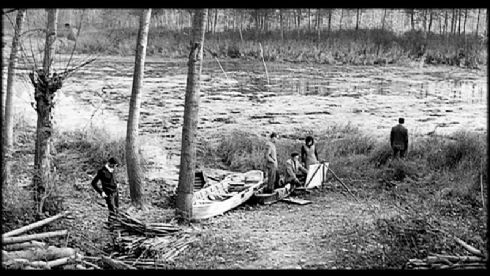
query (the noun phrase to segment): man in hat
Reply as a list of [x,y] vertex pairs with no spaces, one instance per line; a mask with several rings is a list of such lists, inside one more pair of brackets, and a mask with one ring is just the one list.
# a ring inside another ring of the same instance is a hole
[[[111,157],[102,168],[98,170],[97,174],[93,180],[92,180],[91,184],[100,196],[106,200],[107,206],[110,212],[117,213],[117,209],[119,206],[118,186],[114,178],[114,170],[118,164],[117,158]],[[99,179],[102,185],[101,189],[97,184]]]
[[286,161],[286,183],[290,183],[294,187],[299,187],[303,185],[306,178],[306,176],[308,172],[308,170],[302,166],[300,161],[299,160],[299,153],[295,152],[291,153],[291,158]]
[[399,121],[399,124],[393,127],[392,127],[390,135],[390,144],[393,151],[393,154],[395,158],[397,158],[399,153],[399,155],[402,159],[404,157],[408,148],[408,133],[407,129],[403,126],[404,122],[404,118],[399,118],[398,123]]

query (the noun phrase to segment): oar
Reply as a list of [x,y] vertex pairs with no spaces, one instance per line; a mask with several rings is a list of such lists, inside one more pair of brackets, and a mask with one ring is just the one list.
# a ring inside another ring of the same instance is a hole
[[337,179],[350,194],[350,196],[351,194],[358,203],[360,201],[357,198],[350,190],[336,175],[331,169],[330,167],[329,170],[333,175],[335,179],[336,177],[336,181]]

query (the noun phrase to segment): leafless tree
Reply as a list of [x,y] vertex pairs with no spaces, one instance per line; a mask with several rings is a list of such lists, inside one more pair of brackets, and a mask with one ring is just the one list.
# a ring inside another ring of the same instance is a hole
[[204,27],[207,10],[201,9],[195,11],[193,15],[193,21],[190,45],[191,50],[189,55],[187,83],[185,98],[184,118],[182,134],[181,155],[179,177],[179,181],[177,190],[176,209],[176,216],[180,218],[182,222],[188,222],[192,217],[193,188],[195,175],[196,157],[196,135],[198,120],[200,85],[200,80],[204,42]]

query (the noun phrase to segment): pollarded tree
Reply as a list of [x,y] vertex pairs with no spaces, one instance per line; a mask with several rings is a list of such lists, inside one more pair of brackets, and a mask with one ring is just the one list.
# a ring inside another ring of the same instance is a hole
[[[60,73],[56,72],[53,65],[55,54],[57,34],[57,25],[58,9],[47,9],[48,17],[46,30],[46,36],[43,59],[42,68],[35,68],[29,74],[29,78],[34,88],[35,109],[37,114],[37,120],[35,150],[33,183],[35,190],[34,197],[37,204],[38,214],[44,213],[44,204],[54,187],[53,168],[51,162],[51,155],[53,127],[53,120],[54,98],[57,91],[62,87],[63,81],[69,77],[73,72],[95,60],[91,59],[71,68],[68,68],[72,57],[71,55],[66,68]],[[76,42],[74,48],[76,47]]]

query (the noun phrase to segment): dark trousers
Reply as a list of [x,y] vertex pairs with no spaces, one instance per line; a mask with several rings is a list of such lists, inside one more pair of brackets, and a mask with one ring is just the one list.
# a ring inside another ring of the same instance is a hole
[[300,187],[305,185],[306,175],[302,174],[297,174],[296,177],[296,179],[291,177],[287,182],[291,184],[292,186],[296,187]]
[[395,158],[400,157],[400,158],[404,158],[406,153],[406,149],[402,149],[398,147],[394,146],[396,147],[393,147],[393,155]]
[[272,165],[268,166],[267,167],[267,174],[268,180],[266,188],[266,192],[272,192],[274,189],[276,185],[278,178],[277,168]]
[[117,214],[117,210],[119,207],[119,197],[117,189],[116,191],[115,191],[111,193],[106,193],[107,195],[107,197],[105,198],[107,206],[109,210],[109,212],[112,212]]

